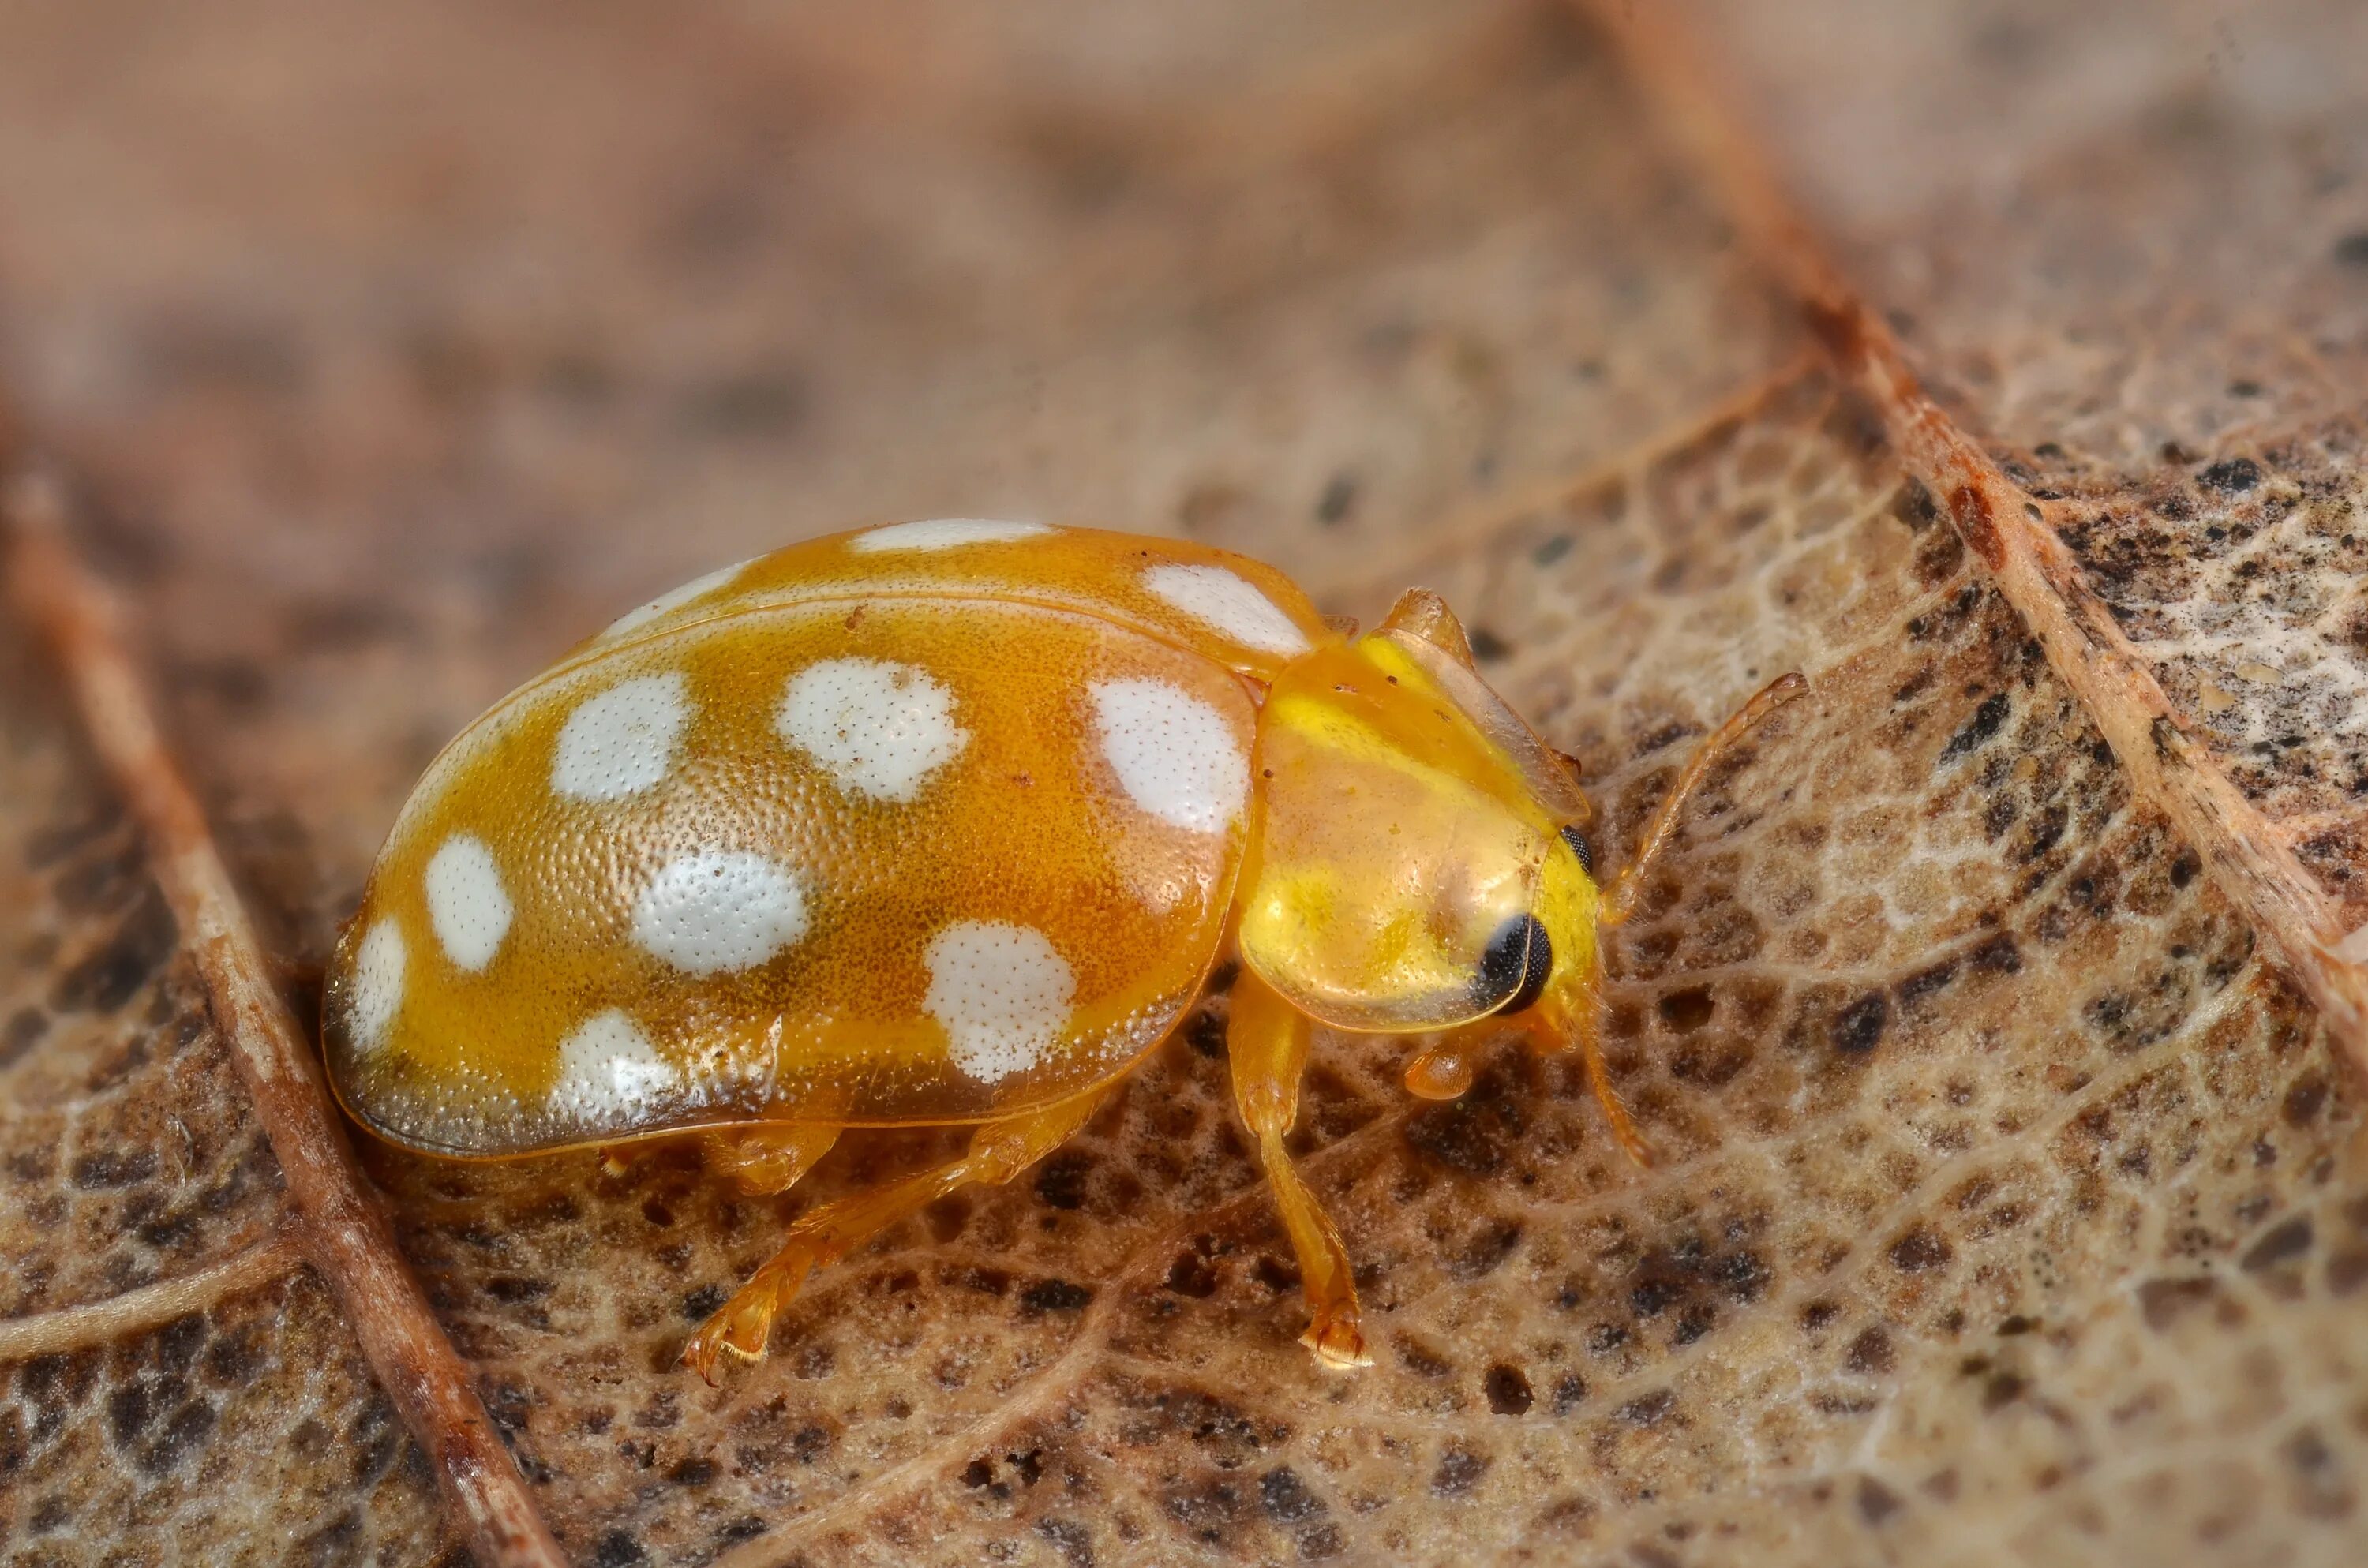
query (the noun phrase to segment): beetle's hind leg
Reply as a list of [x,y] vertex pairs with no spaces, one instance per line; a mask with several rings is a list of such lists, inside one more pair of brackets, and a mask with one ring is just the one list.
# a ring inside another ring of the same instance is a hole
[[774,1318],[794,1300],[811,1270],[837,1260],[864,1240],[970,1182],[1005,1184],[1076,1131],[1108,1093],[1099,1090],[1021,1117],[979,1125],[964,1157],[877,1190],[830,1202],[803,1214],[791,1226],[785,1246],[689,1338],[680,1360],[712,1383],[716,1363],[725,1351],[745,1359],[758,1359],[766,1349]]
[[1228,1051],[1235,1103],[1258,1144],[1262,1163],[1299,1261],[1312,1321],[1302,1340],[1326,1367],[1342,1369],[1370,1364],[1350,1264],[1338,1230],[1296,1173],[1282,1142],[1296,1118],[1301,1076],[1309,1050],[1310,1021],[1254,975],[1245,971],[1232,993]]
[[788,1191],[831,1149],[842,1132],[839,1125],[825,1123],[782,1123],[721,1129],[702,1134],[701,1142],[708,1168],[729,1177],[739,1190],[751,1196],[768,1196]]

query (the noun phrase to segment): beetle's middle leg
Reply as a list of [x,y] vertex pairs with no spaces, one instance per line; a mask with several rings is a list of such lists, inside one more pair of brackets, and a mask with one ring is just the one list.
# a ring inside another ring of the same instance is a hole
[[785,1246],[691,1336],[680,1359],[712,1383],[714,1365],[724,1351],[746,1359],[758,1359],[766,1350],[774,1317],[793,1301],[812,1269],[834,1262],[864,1240],[970,1182],[1006,1183],[1069,1138],[1102,1102],[1109,1091],[1101,1089],[1026,1115],[979,1125],[963,1157],[871,1192],[855,1195],[813,1209],[791,1224]]
[[1362,1332],[1351,1267],[1339,1233],[1293,1167],[1282,1140],[1296,1118],[1301,1077],[1310,1044],[1310,1021],[1247,969],[1233,990],[1227,1045],[1236,1107],[1258,1142],[1261,1159],[1299,1262],[1312,1321],[1302,1340],[1325,1366],[1342,1369],[1372,1364]]
[[1603,1050],[1599,971],[1591,970],[1567,983],[1552,986],[1524,1020],[1532,1048],[1543,1053],[1576,1048],[1580,1051],[1591,1090],[1616,1142],[1637,1166],[1649,1167],[1653,1162],[1650,1147],[1611,1078]]
[[1603,1052],[1597,986],[1592,978],[1561,983],[1517,1019],[1486,1018],[1447,1033],[1417,1054],[1404,1072],[1405,1087],[1417,1097],[1434,1100],[1457,1099],[1471,1087],[1486,1051],[1511,1023],[1523,1032],[1531,1050],[1542,1055],[1575,1049],[1580,1051],[1591,1091],[1622,1150],[1640,1167],[1652,1165],[1650,1148],[1611,1078]]
[[837,1142],[843,1129],[830,1123],[779,1123],[722,1129],[702,1134],[701,1143],[709,1168],[728,1176],[741,1192],[752,1196],[768,1196],[788,1191]]

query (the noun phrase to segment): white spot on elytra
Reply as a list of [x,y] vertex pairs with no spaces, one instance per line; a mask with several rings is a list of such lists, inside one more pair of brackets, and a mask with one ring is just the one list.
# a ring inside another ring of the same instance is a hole
[[1039,522],[961,518],[915,521],[883,526],[857,534],[850,541],[850,550],[870,553],[900,551],[936,551],[969,545],[1013,541],[1047,535],[1054,529]]
[[600,1128],[624,1128],[643,1121],[655,1097],[679,1084],[678,1070],[660,1057],[645,1031],[624,1011],[611,1007],[591,1017],[559,1043],[560,1074],[549,1095],[550,1108],[575,1122]]
[[930,940],[924,956],[932,978],[924,1001],[925,1010],[946,1028],[952,1065],[976,1080],[992,1083],[1038,1065],[1069,1018],[1074,994],[1074,971],[1041,931],[1011,924],[962,921],[946,926]]
[[1258,588],[1235,573],[1219,566],[1167,563],[1151,567],[1142,575],[1144,585],[1157,597],[1248,647],[1277,653],[1299,653],[1311,647],[1307,638],[1295,623]]
[[784,740],[813,756],[843,789],[895,802],[916,800],[930,776],[962,753],[970,733],[954,722],[952,692],[927,673],[908,665],[851,657],[826,660],[804,668],[790,680],[776,713],[776,729]]
[[1248,762],[1226,717],[1211,703],[1163,680],[1135,678],[1097,682],[1089,688],[1102,752],[1127,794],[1144,812],[1176,826],[1201,833],[1223,832],[1239,812],[1248,789]]
[[447,956],[458,966],[472,972],[482,971],[496,954],[513,920],[514,908],[490,848],[474,835],[458,834],[448,839],[429,860],[424,878],[430,923]]
[[359,1054],[371,1054],[381,1049],[403,1000],[407,954],[401,930],[393,918],[380,918],[364,936],[355,950],[347,1022],[348,1040]]
[[552,788],[562,797],[586,801],[609,801],[636,794],[659,783],[669,770],[681,733],[691,715],[685,677],[680,672],[631,678],[581,703],[569,716],[558,735],[552,772]]
[[763,962],[802,937],[807,926],[806,899],[801,881],[791,869],[762,856],[734,851],[703,851],[675,859],[660,869],[636,901],[632,932],[636,944],[678,969],[702,975],[743,970]]
[[746,561],[716,570],[688,582],[620,616],[600,633],[602,640],[620,636],[724,586],[736,578],[750,562]]

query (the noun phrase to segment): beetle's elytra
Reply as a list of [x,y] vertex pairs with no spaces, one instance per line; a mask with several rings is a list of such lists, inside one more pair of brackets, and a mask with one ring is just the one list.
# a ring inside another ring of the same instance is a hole
[[1616,924],[1709,760],[1804,686],[1796,675],[1774,682],[1703,744],[1619,880],[1598,889],[1576,774],[1481,682],[1459,624],[1435,595],[1410,591],[1370,635],[1338,631],[1271,567],[1192,543],[1029,523],[944,520],[888,525],[806,542],[698,580],[624,617],[472,723],[434,762],[396,822],[328,973],[324,1031],[332,1084],[354,1117],[392,1142],[453,1157],[500,1157],[693,1132],[748,1191],[786,1190],[852,1125],[976,1124],[967,1155],[931,1173],[802,1215],[780,1251],[690,1339],[683,1359],[707,1376],[722,1352],[761,1355],[774,1316],[814,1267],[965,1182],[1005,1182],[1060,1143],[1186,1014],[1222,956],[1240,959],[1228,1029],[1231,1077],[1303,1267],[1315,1354],[1336,1368],[1368,1360],[1345,1247],[1284,1152],[1312,1027],[1430,1037],[1406,1074],[1413,1094],[1450,1098],[1470,1085],[1478,1044],[1511,1023],[1542,1050],[1579,1049],[1615,1137],[1640,1160],[1645,1147],[1603,1073],[1596,1028],[1599,927]]

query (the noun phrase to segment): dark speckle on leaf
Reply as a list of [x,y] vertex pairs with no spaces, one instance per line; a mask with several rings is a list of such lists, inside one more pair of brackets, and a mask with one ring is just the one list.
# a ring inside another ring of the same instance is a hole
[[2010,710],[2010,699],[2005,692],[1998,692],[1986,699],[1972,716],[1951,738],[1942,750],[1941,760],[1947,763],[1968,755],[1991,740],[1999,733]]
[[1838,1014],[1830,1029],[1830,1040],[1837,1050],[1850,1055],[1863,1055],[1873,1051],[1882,1037],[1888,1017],[1889,1006],[1886,997],[1882,993],[1870,993],[1853,1001]]
[[719,1546],[731,1546],[758,1538],[769,1528],[765,1519],[754,1515],[744,1515],[725,1524],[718,1529],[716,1539]]
[[1472,1176],[1491,1176],[1508,1165],[1515,1142],[1526,1129],[1527,1115],[1506,1074],[1496,1068],[1483,1074],[1472,1090],[1457,1100],[1422,1105],[1407,1119],[1403,1136],[1419,1153],[1452,1169]]
[[77,1157],[71,1169],[71,1178],[76,1187],[87,1190],[120,1188],[146,1181],[154,1175],[158,1165],[155,1155],[147,1150],[125,1152],[99,1151]]
[[1036,1281],[1024,1288],[1019,1298],[1020,1309],[1025,1315],[1037,1315],[1049,1312],[1068,1312],[1081,1311],[1092,1301],[1095,1292],[1088,1287],[1056,1278]]
[[1744,1249],[1716,1260],[1710,1270],[1712,1278],[1733,1301],[1748,1304],[1759,1298],[1771,1279],[1771,1272],[1763,1259],[1755,1252]]
[[1484,1386],[1491,1412],[1500,1415],[1524,1415],[1532,1405],[1534,1397],[1529,1380],[1519,1368],[1500,1362],[1490,1368],[1486,1377]]
[[39,1006],[26,1006],[17,1009],[0,1028],[0,1069],[11,1066],[29,1051],[45,1034],[48,1025],[48,1017]]
[[1074,1210],[1082,1207],[1085,1199],[1087,1176],[1094,1165],[1090,1156],[1076,1150],[1064,1150],[1056,1153],[1040,1167],[1035,1185],[1039,1198],[1048,1206],[1065,1210]]
[[1845,1354],[1844,1366],[1849,1371],[1862,1376],[1884,1375],[1893,1370],[1896,1360],[1894,1349],[1887,1333],[1881,1325],[1868,1327],[1853,1338]]
[[1677,1395],[1671,1391],[1665,1389],[1640,1395],[1622,1403],[1616,1411],[1617,1418],[1626,1424],[1637,1426],[1650,1426],[1659,1424],[1675,1407]]
[[1861,1476],[1857,1491],[1857,1504],[1861,1516],[1869,1526],[1880,1526],[1902,1506],[1902,1501],[1895,1491],[1873,1476]]
[[149,1474],[161,1474],[176,1467],[212,1432],[218,1419],[213,1406],[202,1401],[191,1401],[179,1406],[166,1420],[161,1432],[140,1451],[136,1461],[139,1469]]
[[2294,1217],[2271,1228],[2248,1248],[2240,1259],[2240,1266],[2246,1272],[2259,1272],[2305,1255],[2313,1244],[2314,1229],[2311,1217],[2305,1214]]
[[624,1529],[612,1529],[601,1537],[595,1546],[591,1560],[596,1568],[632,1568],[647,1561],[646,1551],[638,1540]]
[[1944,1238],[1930,1229],[1919,1228],[1910,1231],[1895,1241],[1888,1252],[1894,1267],[1906,1273],[1926,1272],[1946,1266],[1953,1256],[1952,1249]]
[[1092,1533],[1082,1521],[1071,1518],[1049,1517],[1037,1520],[1036,1531],[1054,1547],[1069,1568],[1095,1568],[1096,1557],[1092,1548]]
[[1327,481],[1318,500],[1315,514],[1318,521],[1326,525],[1338,524],[1347,518],[1354,507],[1358,488],[1354,476],[1344,472],[1334,475]]
[[1166,1289],[1176,1293],[1202,1300],[1213,1294],[1219,1284],[1218,1274],[1210,1257],[1198,1245],[1180,1249],[1172,1262],[1166,1281]]
[[2226,494],[2241,494],[2251,491],[2259,485],[2263,476],[2259,464],[2249,459],[2238,458],[2214,463],[2202,471],[2198,477],[2203,485]]
[[1325,1513],[1325,1503],[1311,1491],[1294,1470],[1286,1465],[1277,1467],[1259,1478],[1260,1505],[1269,1517],[1280,1523],[1293,1523]]
[[1488,1459],[1458,1445],[1451,1445],[1442,1455],[1433,1474],[1430,1484],[1433,1494],[1443,1496],[1458,1496],[1467,1494],[1476,1486],[1488,1468]]
[[65,971],[52,987],[51,1005],[60,1011],[110,1011],[124,1005],[168,959],[177,938],[177,923],[160,894],[152,888],[107,942]]

